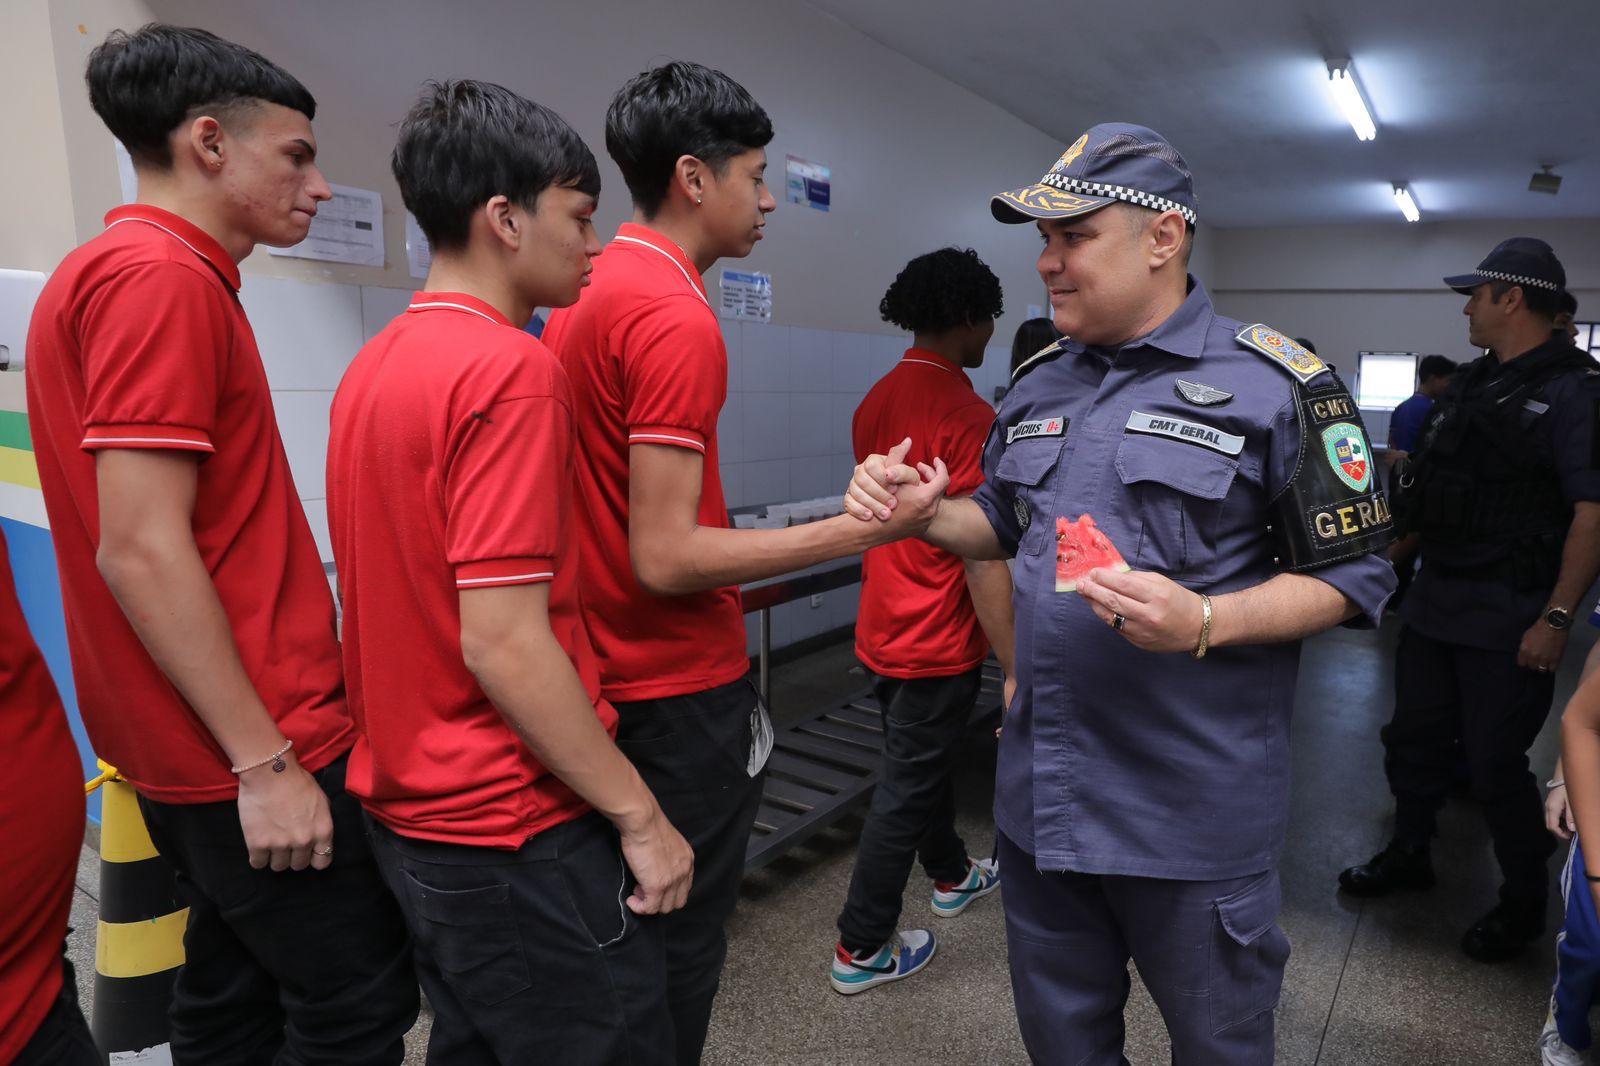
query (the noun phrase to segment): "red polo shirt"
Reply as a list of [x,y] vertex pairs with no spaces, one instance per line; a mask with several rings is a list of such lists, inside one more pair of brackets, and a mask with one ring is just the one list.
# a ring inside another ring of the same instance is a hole
[[[867,550],[863,558],[863,586],[856,632],[857,655],[871,671],[888,677],[915,678],[956,675],[979,665],[988,654],[988,645],[973,608],[960,557],[914,538]],[[858,462],[873,453],[883,454],[909,435],[914,443],[906,461],[912,464],[942,458],[951,474],[948,497],[970,496],[982,482],[981,452],[995,416],[992,407],[976,394],[966,374],[954,363],[932,352],[913,348],[868,393],[854,414],[853,441]]]
[[418,293],[409,308],[363,348],[341,382],[332,409],[327,483],[330,524],[344,610],[344,661],[358,734],[346,782],[374,816],[401,835],[445,842],[515,848],[540,831],[584,813],[589,807],[544,767],[486,696],[462,659],[459,590],[550,581],[549,618],[554,635],[573,662],[603,724],[614,736],[616,713],[599,695],[598,668],[580,609],[571,398],[565,375],[548,349],[485,302],[459,293]]
[[0,882],[0,1063],[10,1063],[27,1044],[56,999],[62,981],[61,950],[66,933],[84,827],[85,804],[80,763],[55,686],[21,611],[3,539],[0,535],[0,737],[5,737],[7,770],[0,778],[0,838],[7,848],[6,875]]
[[142,204],[110,211],[105,232],[69,254],[50,278],[36,304],[29,333],[26,389],[33,443],[57,558],[79,708],[95,749],[149,799],[175,803],[221,802],[237,795],[237,782],[219,745],[147,653],[98,571],[99,515],[94,452],[110,447],[190,452],[199,467],[192,533],[231,626],[243,667],[264,704],[308,771],[319,769],[348,749],[354,737],[344,701],[332,600],[322,564],[294,486],[253,333],[236,295],[241,275],[217,241],[179,216]]
[[595,264],[591,286],[574,306],[554,312],[543,337],[561,360],[572,382],[575,418],[581,428],[577,460],[581,496],[580,521],[586,543],[583,564],[585,598],[607,698],[624,702],[696,693],[737,680],[749,670],[742,610],[736,586],[664,599],[647,593],[636,579],[629,551],[628,475],[630,446],[642,444],[687,448],[704,456],[698,524],[726,528],[729,524],[720,478],[715,428],[727,393],[727,354],[720,327],[697,270],[675,243],[645,227],[627,223]]

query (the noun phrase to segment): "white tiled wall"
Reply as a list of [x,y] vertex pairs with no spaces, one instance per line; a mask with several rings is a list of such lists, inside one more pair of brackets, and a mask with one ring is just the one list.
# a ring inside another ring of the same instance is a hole
[[[729,392],[718,430],[721,474],[729,507],[764,504],[843,493],[854,465],[850,429],[853,412],[869,388],[903,355],[908,337],[724,321],[729,358]],[[409,303],[410,291],[329,284],[250,276],[240,295],[256,332],[271,385],[278,420],[300,496],[324,559],[331,559],[327,530],[324,474],[331,400],[340,377],[360,347]],[[774,648],[853,622],[859,601],[859,586],[826,593],[821,608],[802,601],[773,610]],[[1006,377],[1007,349],[993,345],[983,367],[969,373],[979,394],[988,398]],[[757,646],[754,617],[747,624],[751,650]]]
[[[732,507],[843,493],[853,466],[851,426],[854,411],[870,387],[900,359],[910,339],[905,337],[724,321],[723,328],[729,351],[730,381],[728,400],[719,424],[719,445],[725,492]],[[992,345],[983,367],[969,373],[979,394],[990,399],[996,386],[1005,382],[1009,350]]]

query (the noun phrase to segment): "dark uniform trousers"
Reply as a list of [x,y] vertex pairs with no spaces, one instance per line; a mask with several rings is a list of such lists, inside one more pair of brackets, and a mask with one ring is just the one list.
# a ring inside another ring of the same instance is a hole
[[1282,898],[1276,870],[1222,881],[1185,881],[1038,870],[1036,858],[999,833],[996,852],[1005,877],[1005,909],[1011,977],[1024,1043],[1034,1063],[1051,1066],[1124,1066],[1124,1010],[1131,982],[1126,967],[1131,957],[1162,1015],[1171,1037],[1173,1066],[1272,1066],[1274,1043],[1274,1013],[1291,946],[1276,922]]
[[404,920],[381,878],[366,835],[359,801],[345,790],[346,755],[313,774],[327,796],[334,827],[335,856],[327,870],[275,871],[250,867],[236,802],[171,804],[138,799],[155,848],[176,868],[178,892],[190,910],[184,939],[186,960],[176,979],[171,1017],[173,1062],[179,1066],[267,1066],[392,1066],[403,1061],[403,1037],[416,1021],[419,999]]
[[1432,639],[1407,626],[1401,632],[1396,654],[1394,716],[1383,732],[1386,774],[1397,803],[1395,841],[1405,845],[1427,848],[1434,833],[1436,816],[1450,788],[1457,760],[1455,742],[1459,739],[1468,770],[1471,794],[1484,810],[1503,877],[1501,897],[1508,902],[1541,906],[1548,888],[1546,861],[1557,845],[1543,827],[1543,807],[1536,778],[1530,771],[1527,752],[1549,713],[1554,691],[1554,674],[1518,667],[1516,651],[1491,651]]
[[854,954],[878,949],[893,935],[900,916],[902,900],[913,859],[920,857],[926,875],[936,881],[959,881],[967,875],[967,850],[954,825],[955,807],[951,771],[980,689],[981,667],[956,675],[905,680],[873,675],[873,689],[884,714],[883,774],[874,790],[845,905],[838,921],[842,945]]
[[652,700],[613,702],[619,716],[617,745],[637,769],[671,823],[694,849],[694,879],[686,906],[660,918],[666,947],[669,998],[679,1066],[692,1066],[700,1060],[726,954],[724,926],[736,905],[750,833],[763,790],[765,771],[752,777],[748,771],[754,715],[759,708],[759,694],[747,678],[701,692]]

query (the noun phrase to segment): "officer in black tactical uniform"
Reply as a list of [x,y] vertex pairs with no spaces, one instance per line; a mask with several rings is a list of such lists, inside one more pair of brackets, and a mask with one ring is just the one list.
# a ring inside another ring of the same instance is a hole
[[1396,469],[1394,511],[1401,539],[1390,549],[1393,558],[1420,544],[1423,567],[1399,612],[1404,623],[1396,655],[1394,717],[1383,733],[1388,781],[1397,804],[1394,839],[1376,858],[1341,873],[1340,888],[1355,896],[1376,896],[1435,884],[1428,852],[1437,813],[1451,784],[1457,738],[1466,760],[1472,794],[1484,809],[1503,877],[1499,903],[1466,933],[1461,947],[1472,958],[1490,963],[1512,958],[1543,932],[1552,837],[1544,831],[1541,799],[1526,754],[1551,708],[1554,680],[1575,611],[1600,569],[1600,476],[1596,419],[1600,379],[1595,362],[1551,329],[1565,272],[1547,243],[1514,237],[1497,246],[1475,272],[1444,280],[1466,296],[1472,345],[1493,351],[1465,367],[1427,419],[1417,452]]

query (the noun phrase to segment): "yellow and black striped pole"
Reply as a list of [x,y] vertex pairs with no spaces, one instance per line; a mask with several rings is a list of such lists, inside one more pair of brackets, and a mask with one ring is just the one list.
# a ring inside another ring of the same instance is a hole
[[102,760],[100,776],[86,784],[86,791],[102,790],[102,814],[99,916],[96,945],[96,975],[91,1030],[100,1052],[114,1060],[119,1053],[164,1050],[170,1039],[169,1013],[176,973],[184,960],[183,936],[189,912],[178,901],[173,870],[155,849],[138,808],[135,791]]

